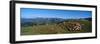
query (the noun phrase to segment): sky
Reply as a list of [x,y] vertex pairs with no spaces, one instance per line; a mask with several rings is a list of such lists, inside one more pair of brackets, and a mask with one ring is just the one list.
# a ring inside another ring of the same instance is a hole
[[70,19],[70,18],[74,19],[81,18],[85,18],[92,17],[92,12],[91,11],[87,11],[77,10],[60,10],[48,9],[44,9],[30,8],[20,8],[21,19],[22,18],[57,18]]

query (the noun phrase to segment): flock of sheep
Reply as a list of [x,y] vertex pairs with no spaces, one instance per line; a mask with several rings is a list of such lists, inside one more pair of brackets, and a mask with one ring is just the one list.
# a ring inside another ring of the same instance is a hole
[[82,25],[84,25],[79,23],[79,22],[65,22],[57,24],[64,29],[68,29],[70,31],[80,31],[82,29]]

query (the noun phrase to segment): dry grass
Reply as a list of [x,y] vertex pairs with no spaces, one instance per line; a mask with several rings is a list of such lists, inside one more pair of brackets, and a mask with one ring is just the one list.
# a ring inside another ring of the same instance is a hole
[[59,24],[55,24],[43,25],[32,26],[22,27],[21,30],[21,35],[32,35],[45,34],[56,34],[69,33],[80,33],[91,32],[91,22],[87,21],[80,21],[81,24],[85,24],[84,25],[82,29],[83,30],[77,31],[68,31],[68,29],[65,29],[58,25]]

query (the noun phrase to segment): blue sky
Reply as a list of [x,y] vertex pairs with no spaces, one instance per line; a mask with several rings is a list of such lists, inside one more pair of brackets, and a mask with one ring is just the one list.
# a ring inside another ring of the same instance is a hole
[[92,17],[92,12],[91,11],[87,11],[73,10],[59,10],[47,9],[43,9],[29,8],[20,8],[21,13],[20,11],[21,17],[22,18],[39,18],[37,17],[42,18],[60,18],[67,19],[74,18],[72,19],[79,18],[85,18]]

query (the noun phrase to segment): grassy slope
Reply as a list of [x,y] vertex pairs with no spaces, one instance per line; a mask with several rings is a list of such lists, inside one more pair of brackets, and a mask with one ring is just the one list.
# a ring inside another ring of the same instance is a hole
[[83,29],[79,31],[71,31],[73,32],[66,30],[68,29],[63,29],[59,26],[56,24],[43,25],[31,26],[26,27],[22,27],[21,31],[21,35],[31,35],[44,34],[56,34],[69,33],[78,33],[91,32],[91,22],[89,21],[80,21],[78,22],[85,25],[81,28]]

